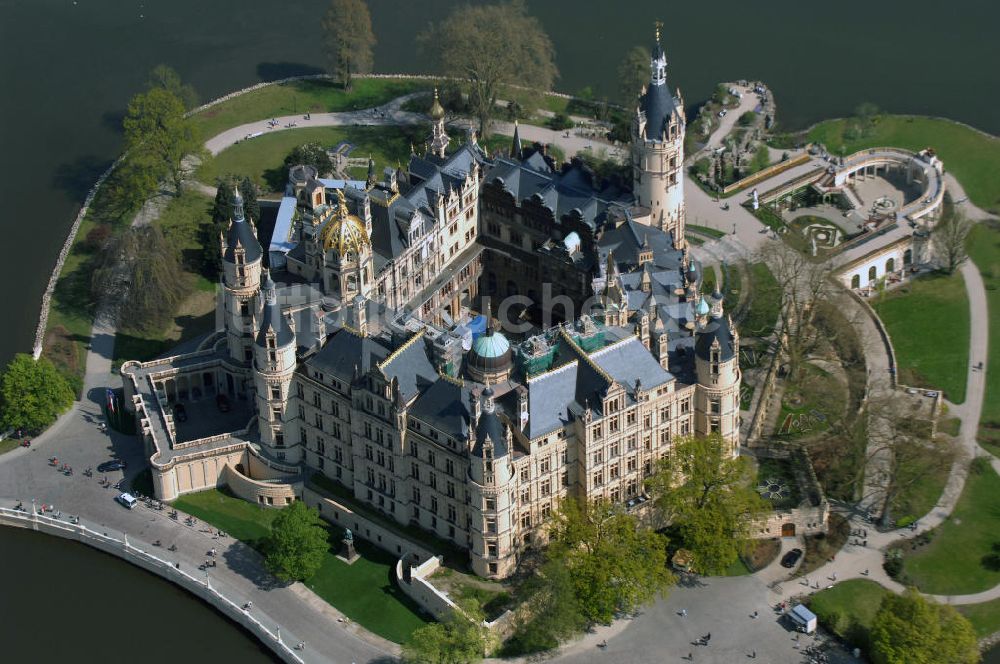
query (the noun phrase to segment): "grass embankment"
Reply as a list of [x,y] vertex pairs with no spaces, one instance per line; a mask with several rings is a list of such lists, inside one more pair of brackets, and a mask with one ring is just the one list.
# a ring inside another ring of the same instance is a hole
[[123,227],[131,217],[131,213],[114,210],[107,183],[98,192],[80,226],[62,268],[52,296],[43,349],[44,354],[62,371],[73,380],[76,391],[81,391],[88,346],[90,342],[96,301],[92,294],[91,275],[99,250],[95,242],[88,241],[88,236],[100,226],[112,232]]
[[932,532],[930,543],[922,547],[915,543],[903,545],[903,571],[906,583],[913,583],[924,593],[952,595],[978,593],[1000,584],[1000,561],[996,548],[1000,541],[1000,512],[997,508],[997,497],[1000,493],[1000,478],[988,464],[974,464],[968,476],[962,495],[950,517]]
[[[224,150],[214,157],[207,158],[198,169],[196,178],[205,184],[214,184],[219,177],[234,173],[251,177],[266,192],[282,192],[287,182],[287,171],[283,161],[295,147],[307,143],[317,143],[329,148],[346,141],[354,145],[351,157],[368,159],[369,154],[374,158],[379,174],[384,167],[404,162],[409,158],[411,144],[422,144],[426,133],[420,126],[401,127],[316,127],[277,132],[241,142]],[[351,175],[364,179],[367,168],[360,168]]]
[[910,116],[883,115],[876,118],[873,125],[853,138],[844,138],[844,132],[854,120],[832,120],[819,123],[808,132],[806,140],[824,143],[830,151],[839,154],[849,154],[870,147],[892,146],[917,151],[933,146],[946,169],[954,174],[973,203],[984,209],[1000,212],[1000,178],[995,177],[1000,170],[1000,138],[989,136],[966,126],[944,119]]
[[187,291],[173,321],[163,329],[150,332],[135,329],[124,323],[117,332],[113,360],[115,367],[130,359],[145,361],[162,354],[178,344],[212,331],[215,326],[215,283],[205,277],[203,242],[209,234],[205,232],[211,225],[211,198],[194,189],[185,189],[181,195],[170,200],[155,223],[160,228],[171,247],[179,256],[183,267]]
[[1000,599],[976,604],[955,606],[959,612],[969,619],[975,629],[977,637],[983,638],[1000,631]]
[[338,112],[370,108],[384,104],[400,96],[414,92],[431,89],[433,85],[431,81],[419,79],[395,78],[361,79],[354,79],[351,91],[346,93],[338,84],[328,80],[304,80],[272,85],[243,94],[199,112],[191,117],[202,139],[208,139],[227,129],[249,122],[296,114]]
[[868,642],[868,632],[884,597],[890,592],[875,582],[861,579],[853,579],[836,584],[831,588],[819,591],[807,599],[808,607],[817,615],[819,622],[832,632],[852,645],[867,648]]
[[984,281],[990,325],[989,326],[988,358],[970,358],[971,362],[986,361],[986,385],[979,434],[979,440],[982,446],[997,456],[1000,456],[1000,317],[1000,254],[1000,223],[992,222],[984,222],[977,225],[970,234],[968,245],[969,254],[979,270]]
[[[772,334],[778,317],[780,302],[780,290],[777,283],[772,274],[764,263],[754,263],[748,266],[749,286],[750,290],[748,303],[748,307],[744,310],[742,320],[736,322],[742,336],[753,337],[767,337]],[[727,275],[733,270],[730,268]]]
[[955,404],[965,401],[966,381],[969,358],[970,317],[968,300],[963,278],[958,272],[949,276],[935,275],[919,278],[896,290],[873,299],[871,303],[887,328],[893,344],[898,364],[898,379],[903,384],[942,390],[947,398]]
[[[314,592],[354,621],[376,634],[397,643],[406,641],[413,631],[426,623],[412,603],[392,582],[392,569],[396,561],[392,556],[363,541],[356,539],[356,549],[361,556],[354,564],[348,565],[334,556],[343,534],[338,528],[327,526],[331,548],[325,556],[321,567],[314,577],[305,582]],[[184,495],[173,503],[176,508],[194,516],[259,550],[262,540],[269,534],[270,524],[279,511],[260,507],[216,490]]]

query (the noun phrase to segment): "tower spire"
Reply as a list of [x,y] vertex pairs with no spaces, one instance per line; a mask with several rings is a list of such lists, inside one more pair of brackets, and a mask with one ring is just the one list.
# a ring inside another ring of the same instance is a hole
[[518,121],[515,117],[514,124],[514,129],[511,147],[511,158],[519,160],[523,159],[523,151],[519,131]]
[[662,22],[656,20],[655,25],[655,39],[654,46],[651,53],[651,73],[650,84],[654,86],[666,85],[666,60],[664,51],[661,44],[661,34]]
[[234,221],[239,222],[244,221],[244,202],[238,187],[239,186],[234,184]]

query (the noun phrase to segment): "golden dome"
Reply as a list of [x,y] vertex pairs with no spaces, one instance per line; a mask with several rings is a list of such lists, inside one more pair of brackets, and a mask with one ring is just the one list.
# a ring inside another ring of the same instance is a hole
[[370,247],[370,241],[363,221],[356,216],[349,213],[344,195],[342,190],[337,190],[338,204],[332,216],[320,233],[320,237],[324,251],[334,249],[341,258],[349,252],[359,253],[365,248]]
[[434,97],[432,105],[429,112],[431,119],[438,120],[444,117],[445,111],[439,100],[438,90],[435,86],[434,93]]

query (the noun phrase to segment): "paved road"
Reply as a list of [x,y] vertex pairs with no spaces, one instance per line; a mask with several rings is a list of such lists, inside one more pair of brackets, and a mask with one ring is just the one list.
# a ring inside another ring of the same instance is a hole
[[[19,448],[0,457],[0,494],[5,499],[51,504],[65,514],[74,514],[112,534],[127,533],[133,546],[171,556],[190,572],[206,560],[205,552],[214,547],[219,551],[218,566],[212,570],[212,584],[238,604],[252,599],[256,615],[268,624],[267,617],[280,617],[281,632],[287,642],[305,641],[308,646],[301,656],[308,662],[382,662],[398,653],[398,647],[348,622],[340,622],[344,617],[300,583],[285,587],[274,587],[257,553],[230,538],[218,541],[200,525],[191,527],[170,519],[166,510],[157,511],[141,506],[129,512],[114,502],[115,490],[100,487],[101,473],[87,479],[81,472],[111,458],[113,454],[127,461],[129,478],[146,466],[147,459],[136,437],[98,430],[107,386],[118,387],[121,378],[110,373],[115,330],[106,323],[97,323],[93,329],[92,349],[88,356],[83,399],[46,432],[34,440],[31,449]],[[48,464],[47,459],[54,456],[73,467],[74,475],[66,477]],[[165,548],[175,543],[179,550],[170,553],[151,544],[159,539]],[[113,481],[122,477],[122,472],[106,474]]]

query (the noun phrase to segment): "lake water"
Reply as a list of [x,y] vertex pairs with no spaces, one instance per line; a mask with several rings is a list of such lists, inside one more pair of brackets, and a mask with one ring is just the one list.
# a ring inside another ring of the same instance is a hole
[[[61,244],[87,189],[115,156],[120,146],[119,122],[128,98],[141,88],[150,69],[161,62],[173,66],[206,100],[259,80],[312,72],[322,65],[320,22],[326,3],[247,0],[236,5],[195,0],[0,0],[0,75],[4,100],[0,107],[0,232],[6,252],[0,265],[5,308],[0,327],[0,364],[16,352],[30,351],[40,299]],[[721,79],[761,78],[777,93],[779,120],[789,127],[803,127],[822,118],[847,114],[864,100],[893,112],[943,115],[1000,134],[1000,48],[993,32],[1000,21],[1000,4],[973,0],[955,0],[947,4],[925,0],[849,0],[836,4],[782,0],[753,3],[725,0],[708,3],[671,3],[646,0],[612,3],[589,0],[537,0],[527,3],[554,40],[561,75],[556,88],[571,93],[590,85],[599,94],[615,95],[617,63],[633,44],[649,44],[654,19],[662,19],[671,83],[681,87],[689,104],[698,103]],[[126,633],[160,635],[182,615],[199,615],[198,624],[209,611],[163,582],[119,563],[58,540],[25,542],[24,535],[0,528],[0,548],[5,564],[43,551],[52,558],[28,575],[22,563],[0,565],[5,620],[0,621],[0,639],[21,644],[41,662],[61,655],[59,639],[29,637],[31,621],[7,620],[22,606],[26,616],[50,619],[54,610],[66,610],[59,625],[75,620],[82,628],[73,641],[84,643],[113,628],[114,606],[141,606],[145,616]],[[414,36],[429,20],[444,16],[456,0],[412,2],[370,0],[377,39],[376,69],[385,72],[424,72],[427,59],[415,49]],[[87,593],[81,585],[88,577],[107,580]],[[52,574],[84,560],[77,575]],[[113,638],[100,639],[107,651],[120,647]],[[232,642],[246,641],[240,632],[231,629]],[[143,657],[155,656],[155,649],[143,648]]]

